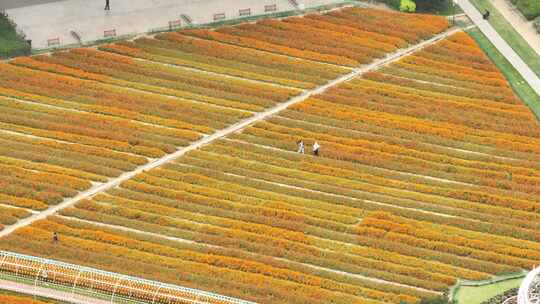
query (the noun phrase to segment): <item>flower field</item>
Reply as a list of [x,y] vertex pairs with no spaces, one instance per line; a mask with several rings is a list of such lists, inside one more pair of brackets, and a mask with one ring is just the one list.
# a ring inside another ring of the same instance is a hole
[[[479,280],[532,267],[540,263],[540,176],[539,123],[527,107],[516,98],[505,79],[468,35],[461,32],[391,64],[339,85],[226,138],[220,139],[161,167],[140,174],[113,189],[83,201],[51,217],[18,230],[0,242],[0,248],[37,255],[206,290],[261,303],[417,303],[423,298],[437,296],[461,279]],[[260,22],[261,28],[249,25],[215,31],[192,30],[155,37],[171,50],[172,44],[198,37],[205,41],[238,47],[243,39],[261,38],[260,43],[300,48],[296,42],[264,37],[296,23],[325,30],[333,29],[320,23],[346,27],[352,34],[367,30],[367,23],[360,28],[352,27],[350,19],[365,16],[353,9],[350,16],[338,11],[327,15]],[[112,56],[103,48],[14,61],[15,69],[23,66],[37,72],[57,68],[64,61],[64,76],[84,68],[74,58]],[[102,77],[176,90],[176,82],[151,83],[152,74],[164,80],[166,74],[137,61],[137,72],[114,75],[113,69]],[[143,46],[151,41],[135,41],[106,47],[111,50],[131,52],[124,60],[162,56]],[[384,31],[371,34],[385,44],[411,43],[426,37],[418,31],[388,37],[391,28],[373,27]],[[320,156],[296,153],[296,142],[302,138],[309,149],[316,140],[322,147]],[[61,179],[53,186],[59,189],[85,188],[74,174],[72,179]],[[262,100],[285,99],[288,91],[255,91]],[[24,167],[8,156],[5,167]],[[50,242],[53,230],[61,235],[59,243]],[[342,35],[338,33],[330,45],[337,48]],[[266,106],[250,98],[240,103]],[[43,183],[37,172],[31,183]],[[339,60],[354,60],[360,64],[360,58],[344,57]],[[83,73],[95,74],[88,64]],[[101,85],[113,83],[108,80],[96,80]],[[360,40],[352,54],[359,54]],[[136,82],[137,75],[149,75]]]
[[[90,48],[75,49],[30,57],[20,57],[0,64],[0,205],[21,208],[3,212],[0,224],[7,225],[27,216],[23,210],[44,210],[94,186],[99,185],[214,133],[349,72],[352,67],[368,62],[445,30],[448,24],[444,18],[398,14],[355,8],[348,8],[323,15],[317,14],[274,21],[266,20],[253,24],[215,30],[185,30]],[[382,29],[377,25],[390,16],[406,24],[406,28]],[[299,35],[310,35],[308,45],[298,45],[296,40],[283,38],[284,29]],[[244,33],[265,32],[252,37]],[[343,51],[348,56],[336,56]]]
[[0,302],[2,303],[17,304],[42,304],[55,303],[59,303],[61,302],[57,302],[45,300],[37,300],[30,296],[21,295],[17,294],[10,293],[6,294],[2,294],[2,292],[0,289]]

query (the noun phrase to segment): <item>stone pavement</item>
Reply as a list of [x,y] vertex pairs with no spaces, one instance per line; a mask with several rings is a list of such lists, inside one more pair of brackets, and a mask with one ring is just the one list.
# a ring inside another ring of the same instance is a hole
[[473,5],[469,0],[456,0],[456,2],[478,27],[491,42],[507,60],[511,63],[538,95],[540,95],[540,79],[521,58],[495,30],[487,20],[483,20],[481,13]]
[[[190,17],[195,24],[204,24],[214,21],[214,14],[223,14],[227,20],[239,17],[239,10],[250,9],[251,15],[265,14],[265,7],[275,5],[277,11],[289,11],[295,9],[289,0],[145,0],[110,0],[111,11],[104,11],[105,0],[70,0],[50,2],[54,0],[21,0],[34,3],[46,2],[50,3],[7,9],[8,14],[32,42],[33,48],[45,48],[49,46],[48,42],[55,42],[56,38],[61,45],[77,44],[77,40],[70,32],[75,31],[84,42],[92,41],[103,38],[106,31],[114,31],[117,36],[145,33],[152,29],[168,27],[170,21],[180,20],[184,26],[185,24],[179,15],[184,14]],[[298,0],[296,1],[306,8],[339,2],[341,0]],[[15,0],[7,0],[9,4]]]

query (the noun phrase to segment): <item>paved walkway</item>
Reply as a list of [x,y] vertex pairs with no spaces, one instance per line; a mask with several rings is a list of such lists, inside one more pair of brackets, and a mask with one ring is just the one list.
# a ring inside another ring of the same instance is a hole
[[0,10],[4,10],[23,7],[41,4],[53,2],[63,1],[65,0],[0,0]]
[[504,17],[513,27],[531,46],[540,56],[540,34],[535,29],[532,21],[527,20],[515,6],[511,4],[509,0],[492,0],[491,4],[497,8],[497,9]]
[[[296,8],[287,0],[145,0],[110,0],[111,11],[104,11],[105,0],[67,0],[63,1],[43,0],[23,0],[32,3],[51,2],[43,4],[20,7],[6,10],[20,28],[32,42],[34,48],[43,48],[48,47],[48,40],[58,38],[61,45],[75,44],[79,41],[70,34],[73,30],[81,37],[83,42],[93,41],[104,38],[105,31],[115,30],[117,36],[145,33],[153,29],[168,27],[170,21],[181,20],[181,14],[188,15],[195,24],[204,24],[214,21],[214,14],[223,14],[226,19],[238,18],[240,9],[251,9],[251,15],[258,15],[265,14],[265,6],[276,4],[276,11],[289,11]],[[297,2],[308,8],[338,2],[342,0],[304,0]],[[15,0],[9,0],[10,4]]]
[[[23,294],[47,298],[71,303],[80,304],[110,304],[110,301],[106,301],[83,296],[62,291],[47,288],[43,287],[38,287],[34,286],[10,281],[0,280],[0,289],[16,292]],[[10,304],[8,303],[2,303],[5,304]]]
[[538,95],[540,95],[540,79],[497,32],[487,20],[483,20],[481,13],[477,10],[469,0],[456,0],[456,2],[478,27],[491,42],[507,60],[511,63]]
[[171,154],[165,156],[150,163],[141,166],[130,172],[126,172],[118,177],[110,180],[106,183],[100,184],[93,187],[86,191],[80,193],[76,196],[30,217],[22,220],[11,226],[6,226],[4,230],[0,231],[0,238],[5,237],[20,228],[28,226],[35,222],[46,218],[64,209],[72,206],[82,200],[87,199],[113,188],[143,172],[156,168],[174,160],[193,150],[196,150],[205,145],[211,144],[214,141],[239,131],[257,122],[265,119],[286,109],[291,106],[304,101],[313,95],[321,94],[328,89],[359,76],[365,73],[398,60],[405,56],[418,51],[457,32],[461,31],[461,29],[453,29],[437,35],[428,40],[422,42],[406,49],[402,49],[370,64],[354,69],[349,73],[342,76],[314,89],[305,91],[301,94],[275,106],[228,127],[203,138]]

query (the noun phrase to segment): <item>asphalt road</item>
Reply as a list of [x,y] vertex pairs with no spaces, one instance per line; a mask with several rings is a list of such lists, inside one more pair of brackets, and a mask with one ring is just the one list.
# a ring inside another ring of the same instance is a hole
[[10,9],[28,6],[42,4],[46,3],[64,1],[62,0],[0,0],[0,9]]

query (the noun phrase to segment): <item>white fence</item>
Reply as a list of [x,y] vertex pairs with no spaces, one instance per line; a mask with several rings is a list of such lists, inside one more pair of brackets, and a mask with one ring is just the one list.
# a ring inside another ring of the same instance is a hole
[[36,288],[45,288],[58,291],[62,296],[61,300],[69,302],[78,296],[83,296],[88,298],[99,299],[101,303],[140,304],[144,303],[159,304],[182,304],[186,303],[201,304],[255,304],[251,302],[175,285],[162,283],[81,266],[9,252],[0,251],[0,279],[32,286]]

